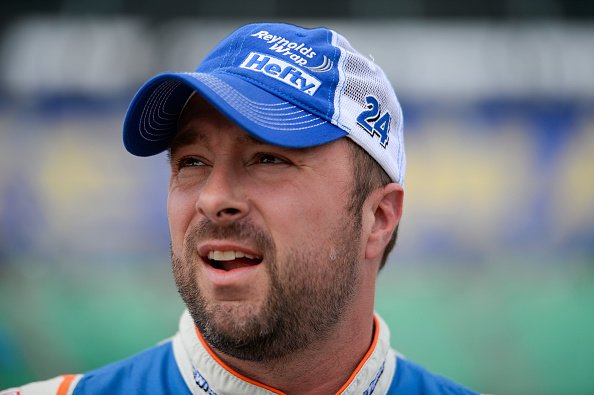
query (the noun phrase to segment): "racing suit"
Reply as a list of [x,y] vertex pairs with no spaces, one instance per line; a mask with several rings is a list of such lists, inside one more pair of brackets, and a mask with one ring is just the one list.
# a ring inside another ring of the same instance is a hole
[[[189,314],[186,310],[181,317],[178,334],[150,349],[129,358],[81,375],[63,375],[50,380],[34,383],[3,391],[0,395],[32,395],[45,394],[68,395],[91,394],[111,394],[115,395],[146,394],[156,395],[173,394],[219,395],[230,394],[248,394],[259,395],[284,394],[280,391],[255,381],[236,372],[219,359],[202,338]],[[469,395],[474,393],[409,361],[390,348],[388,327],[376,314],[374,337],[370,349],[347,381],[337,393],[344,394],[401,394],[405,395],[418,394]]]

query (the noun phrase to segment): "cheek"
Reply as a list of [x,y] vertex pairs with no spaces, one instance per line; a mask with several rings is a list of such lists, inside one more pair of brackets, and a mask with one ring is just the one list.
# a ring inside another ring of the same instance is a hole
[[188,196],[171,190],[168,197],[168,218],[172,247],[175,253],[178,254],[182,253],[185,236],[187,230],[195,213],[194,206],[192,199]]
[[284,194],[269,202],[262,212],[265,218],[264,220],[276,243],[282,249],[289,247],[316,244],[318,240],[322,245],[329,238],[344,221],[345,211],[339,207],[340,203],[334,203],[335,198],[328,198],[329,194],[322,197],[315,197],[311,195]]

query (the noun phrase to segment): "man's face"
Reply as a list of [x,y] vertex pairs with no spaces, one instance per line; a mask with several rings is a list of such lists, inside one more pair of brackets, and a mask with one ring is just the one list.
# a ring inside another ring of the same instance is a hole
[[302,150],[284,149],[255,140],[195,96],[182,116],[171,153],[171,173],[168,208],[172,246],[173,271],[180,292],[203,336],[210,345],[222,352],[240,359],[263,360],[282,357],[326,337],[347,310],[360,289],[359,266],[363,252],[359,235],[359,219],[347,209],[351,195],[352,181],[349,149],[344,139],[321,146]]

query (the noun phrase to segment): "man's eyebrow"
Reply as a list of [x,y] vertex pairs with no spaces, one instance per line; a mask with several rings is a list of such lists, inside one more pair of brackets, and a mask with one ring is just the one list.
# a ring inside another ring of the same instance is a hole
[[185,128],[175,134],[172,139],[169,149],[167,150],[167,154],[168,162],[172,165],[172,159],[176,152],[178,150],[182,147],[189,145],[204,139],[204,135],[198,130],[193,128]]
[[[170,163],[177,150],[181,149],[182,147],[194,144],[203,144],[208,145],[208,139],[205,133],[201,129],[200,127],[193,126],[180,130],[173,138],[168,153],[168,159]],[[266,145],[269,144],[246,133],[236,137],[236,141],[240,144],[251,145]],[[224,134],[224,131],[220,132]]]
[[198,128],[192,127],[194,128],[186,128],[176,133],[172,140],[169,151],[171,156],[177,150],[182,147],[185,146],[201,142],[206,140],[205,136],[202,131]]

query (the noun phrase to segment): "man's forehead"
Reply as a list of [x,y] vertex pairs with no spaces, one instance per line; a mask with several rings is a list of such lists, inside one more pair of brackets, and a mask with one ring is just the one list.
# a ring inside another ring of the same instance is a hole
[[[208,144],[212,132],[207,130],[207,126],[198,120],[194,122],[186,125],[177,132],[172,142],[172,148],[192,144]],[[262,145],[266,143],[250,135],[235,125],[232,126],[235,128],[234,137],[237,143],[247,144]],[[222,128],[217,128],[216,133],[230,133],[230,128],[220,127]]]
[[171,151],[185,145],[207,143],[213,131],[217,133],[233,133],[237,142],[245,144],[266,144],[266,143],[250,135],[214,107],[204,99],[195,93],[188,101],[180,117],[178,124],[178,130],[173,139],[170,147]]

